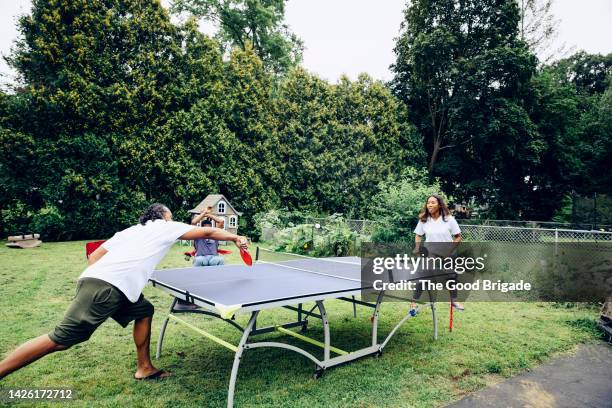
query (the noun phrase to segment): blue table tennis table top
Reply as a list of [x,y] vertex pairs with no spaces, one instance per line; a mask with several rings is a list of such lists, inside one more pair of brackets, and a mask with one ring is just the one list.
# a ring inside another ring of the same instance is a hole
[[153,285],[172,294],[177,297],[185,299],[187,294],[191,297],[193,302],[203,307],[217,311],[221,314],[227,314],[227,310],[236,311],[249,311],[300,303],[304,301],[346,296],[359,295],[360,291],[370,287],[361,283],[361,263],[359,257],[334,257],[330,258],[302,258],[272,263],[268,262],[257,262],[250,267],[245,265],[230,265],[156,270],[150,280]]

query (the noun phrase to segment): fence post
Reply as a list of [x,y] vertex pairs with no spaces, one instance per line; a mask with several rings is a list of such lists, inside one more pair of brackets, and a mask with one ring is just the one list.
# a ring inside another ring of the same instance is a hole
[[592,229],[595,230],[597,229],[597,193],[595,192],[593,196],[593,224],[594,224]]

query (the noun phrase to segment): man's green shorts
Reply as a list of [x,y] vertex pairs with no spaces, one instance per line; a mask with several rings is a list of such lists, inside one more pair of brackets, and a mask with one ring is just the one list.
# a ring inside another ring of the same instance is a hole
[[137,302],[133,303],[118,289],[109,283],[95,278],[83,278],[78,281],[76,294],[62,321],[49,335],[53,342],[69,347],[75,344],[88,340],[95,330],[109,317],[113,318],[116,322],[125,328],[131,321],[154,315],[154,306],[141,295]]

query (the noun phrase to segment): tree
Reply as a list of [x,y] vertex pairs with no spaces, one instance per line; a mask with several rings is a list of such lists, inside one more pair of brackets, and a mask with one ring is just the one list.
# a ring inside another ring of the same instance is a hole
[[[558,180],[555,191],[574,191],[580,195],[590,196],[594,193],[609,193],[612,189],[609,174],[600,170],[607,166],[612,153],[612,123],[610,119],[611,94],[610,87],[612,76],[612,54],[604,56],[579,52],[574,55],[542,68],[534,81],[536,98],[531,109],[534,122],[538,124],[540,133],[551,139],[552,148],[547,157],[555,157],[553,162],[546,160],[542,164],[549,168],[548,175],[549,180]],[[556,176],[553,169],[558,169]]]
[[420,0],[412,3],[406,10],[401,34],[395,48],[397,59],[392,68],[395,73],[391,86],[395,93],[408,107],[409,118],[423,137],[429,158],[428,168],[431,175],[440,177],[445,190],[461,199],[475,198],[482,203],[492,204],[498,216],[517,217],[522,204],[533,194],[534,188],[530,175],[544,148],[524,108],[523,99],[529,91],[530,80],[535,71],[536,60],[518,36],[519,10],[515,1],[509,0],[466,1],[448,0]]
[[571,56],[558,61],[545,68],[544,70],[554,75],[556,80],[563,84],[570,84],[575,87],[577,91],[588,95],[601,94],[608,90],[612,81],[612,53],[606,55],[594,54],[589,54],[583,51],[580,51]]
[[333,165],[339,170],[323,171],[323,185],[328,185],[329,191],[324,196],[330,208],[354,216],[362,217],[372,208],[371,197],[378,192],[380,180],[397,177],[398,170],[408,166],[422,166],[425,158],[421,140],[410,125],[402,120],[406,117],[405,108],[380,81],[376,81],[366,74],[360,74],[356,82],[342,77],[337,85],[333,85],[335,116],[336,121],[324,140],[324,146],[333,147],[322,155],[322,159],[330,162],[329,166]]
[[552,49],[554,42],[558,37],[558,32],[560,20],[555,18],[551,11],[555,0],[519,0],[520,14],[520,36],[521,40],[527,43],[532,52],[539,56],[542,62],[546,63],[556,57],[565,53],[565,43],[554,49]]
[[176,79],[173,63],[181,53],[179,30],[170,23],[167,13],[158,3],[142,0],[95,2],[81,1],[67,2],[59,0],[34,0],[31,14],[21,18],[18,25],[21,35],[15,46],[15,51],[7,60],[17,71],[31,100],[28,116],[23,118],[33,132],[47,138],[65,132],[99,131],[108,132],[127,132],[164,119],[162,113],[172,102],[169,85]]
[[219,27],[216,37],[222,45],[225,51],[229,51],[232,47],[236,46],[244,50],[250,45],[268,69],[275,74],[284,74],[292,67],[296,66],[302,61],[303,43],[297,36],[290,31],[288,26],[284,24],[285,0],[175,0],[172,9],[177,12],[188,12],[207,21],[216,23]]
[[207,193],[222,193],[231,198],[249,225],[243,232],[249,232],[251,216],[278,204],[276,188],[280,183],[280,165],[278,160],[275,121],[272,115],[271,77],[252,50],[234,50],[227,62],[222,61],[217,42],[198,32],[193,20],[185,30],[185,55],[177,62],[179,75],[175,98],[182,107],[171,115],[162,126],[146,127],[122,147],[129,166],[139,172],[139,178],[134,181],[149,196],[171,205],[178,218],[187,217],[186,210],[199,202]]
[[598,192],[612,196],[612,177],[609,171],[604,169],[609,168],[612,158],[612,89],[608,88],[605,92],[595,98],[593,109],[587,110],[583,115],[580,123],[582,132],[581,135],[586,145],[584,162],[586,163],[587,169],[584,186],[584,193],[594,193]]
[[[158,197],[155,187],[146,184],[155,166],[141,166],[158,146],[145,136],[165,122],[174,110],[180,109],[190,102],[180,81],[184,76],[179,74],[183,62],[182,31],[171,23],[166,12],[159,3],[142,0],[95,2],[83,1],[35,0],[30,14],[21,18],[18,25],[21,35],[9,60],[20,76],[22,85],[5,106],[3,141],[0,158],[3,180],[10,180],[9,201],[34,217],[54,217],[58,214],[66,220],[63,236],[50,238],[72,239],[90,236],[105,236],[115,229],[133,222],[144,203]],[[10,147],[22,145],[22,158],[11,164]],[[37,177],[21,170],[26,165],[37,170]]]
[[372,215],[378,222],[372,238],[373,242],[409,242],[414,240],[413,230],[418,220],[418,215],[427,199],[432,194],[443,194],[438,180],[430,181],[425,172],[414,167],[405,167],[399,176],[383,180],[379,185],[379,192],[371,198],[373,204]]
[[381,82],[373,81],[368,75],[361,75],[355,83],[343,77],[337,85],[331,85],[301,69],[294,69],[279,86],[275,112],[278,119],[279,150],[283,167],[282,202],[290,208],[330,213],[340,212],[353,216],[365,216],[370,209],[372,196],[377,193],[380,181],[397,174],[398,168],[423,163],[423,155],[421,142],[408,124],[401,121],[406,114],[404,108]]
[[319,177],[323,171],[319,154],[328,147],[323,145],[323,141],[330,125],[334,121],[335,113],[333,106],[333,93],[331,87],[324,81],[308,73],[299,67],[289,72],[286,78],[279,84],[278,97],[275,101],[275,114],[277,118],[279,143],[278,148],[283,167],[283,182],[280,191],[283,203],[290,209],[306,209],[323,211],[317,205],[321,197],[318,195]]
[[541,154],[539,162],[533,167],[532,180],[539,192],[539,200],[532,200],[527,212],[533,214],[535,219],[548,219],[556,209],[563,205],[564,195],[581,184],[584,167],[583,159],[585,146],[580,139],[579,133],[580,109],[580,98],[573,86],[559,83],[549,71],[543,69],[532,81],[532,94],[530,98],[526,98],[526,108],[546,148]]
[[184,50],[174,62],[175,77],[172,83],[170,104],[164,114],[164,120],[152,126],[144,126],[136,130],[120,143],[121,166],[127,174],[134,175],[130,183],[132,187],[142,191],[149,201],[157,200],[166,203],[173,208],[177,218],[187,217],[186,207],[200,201],[204,192],[218,191],[218,178],[215,174],[217,164],[224,159],[231,163],[231,158],[223,148],[227,146],[228,130],[226,124],[228,110],[224,77],[224,64],[216,42],[198,32],[196,21],[190,20],[180,29]]
[[255,213],[279,206],[277,190],[283,181],[278,150],[278,139],[276,131],[276,123],[273,113],[272,76],[264,67],[262,62],[250,47],[245,50],[234,49],[225,67],[224,76],[225,85],[224,92],[228,107],[226,126],[235,137],[235,144],[229,147],[233,150],[231,165],[225,165],[226,170],[219,175],[223,182],[220,192],[240,203],[240,211],[244,211],[245,218],[250,227],[254,227],[251,221]]

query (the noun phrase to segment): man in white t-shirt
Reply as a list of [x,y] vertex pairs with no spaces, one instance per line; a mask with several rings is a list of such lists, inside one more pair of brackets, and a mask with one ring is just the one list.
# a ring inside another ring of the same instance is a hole
[[117,233],[92,253],[88,260],[89,265],[78,279],[76,295],[68,309],[63,320],[51,333],[43,335],[21,345],[0,363],[0,379],[20,368],[50,353],[67,349],[73,345],[87,340],[100,325],[109,317],[124,327],[134,320],[133,338],[137,349],[137,369],[134,375],[135,379],[155,379],[169,376],[168,372],[156,369],[150,360],[149,349],[152,317],[154,309],[151,303],[142,295],[142,291],[152,274],[156,266],[164,257],[172,246],[178,239],[189,240],[208,238],[233,242],[240,248],[247,248],[247,239],[220,229],[199,227],[172,221],[172,214],[168,208],[161,204],[152,204],[141,216],[138,224]]

